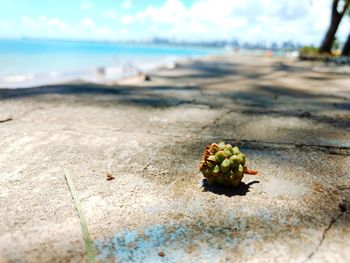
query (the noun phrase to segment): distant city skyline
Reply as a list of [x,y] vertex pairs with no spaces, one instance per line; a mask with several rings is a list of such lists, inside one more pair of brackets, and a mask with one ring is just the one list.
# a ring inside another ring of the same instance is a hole
[[[236,39],[242,42],[259,43],[264,42],[269,43],[276,42],[280,43],[288,41],[295,43],[311,44],[318,45],[322,39],[329,24],[331,0],[297,0],[291,1],[255,0],[239,1],[217,0],[156,0],[152,1],[136,0],[113,1],[109,0],[78,0],[66,1],[48,0],[0,0],[0,38],[18,38],[22,37],[66,39],[124,41],[128,40],[137,41],[151,40],[155,37],[169,39],[177,41],[210,41],[221,40],[231,41]],[[350,20],[348,15],[341,24],[338,34],[338,39],[343,42],[350,31]]]

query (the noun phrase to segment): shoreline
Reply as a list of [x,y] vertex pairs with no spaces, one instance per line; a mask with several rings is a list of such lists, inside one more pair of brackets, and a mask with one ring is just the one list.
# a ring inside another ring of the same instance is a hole
[[220,54],[224,53],[224,49],[185,47],[150,45],[128,45],[124,44],[72,42],[65,44],[61,42],[49,42],[41,40],[27,42],[18,40],[12,40],[8,42],[4,41],[0,42],[0,87],[5,88],[22,88],[31,86],[60,84],[67,82],[80,80],[98,83],[102,83],[114,81],[127,77],[135,76],[140,72],[145,72],[174,63],[178,60],[200,57],[211,54]]
[[[82,82],[86,82],[98,84],[114,84],[120,81],[124,81],[133,78],[138,77],[139,74],[147,74],[152,71],[155,71],[161,68],[166,68],[170,69],[180,62],[184,62],[193,60],[193,57],[169,57],[161,59],[136,64],[130,63],[127,62],[119,66],[107,66],[95,67],[87,69],[79,69],[67,71],[54,71],[43,73],[34,74],[34,73],[17,74],[0,77],[0,89],[15,89],[36,87],[46,85],[61,85],[67,83]],[[207,57],[205,56],[199,56],[195,58],[195,59]]]
[[88,69],[73,70],[61,72],[55,71],[36,74],[30,73],[4,76],[0,76],[0,89],[14,89],[31,88],[49,85],[61,85],[69,83],[89,83],[109,85],[124,83],[134,83],[139,80],[139,74],[146,75],[164,69],[170,70],[175,68],[178,63],[189,63],[193,61],[204,61],[208,59],[229,57],[236,56],[265,56],[257,52],[242,52],[236,53],[227,51],[221,54],[210,54],[197,56],[175,57],[176,56],[155,60],[147,63],[140,63],[136,65],[126,63],[121,66],[108,66],[96,67]]
[[207,58],[231,56],[245,56],[288,57],[287,53],[282,55],[265,52],[261,50],[240,50],[239,52],[229,51],[224,51],[220,54],[216,53],[202,55],[184,56],[168,55],[156,58],[150,60],[142,59],[138,61],[132,59],[126,60],[120,65],[94,67],[82,69],[83,68],[63,71],[53,71],[38,73],[31,73],[15,74],[0,76],[0,89],[14,89],[36,87],[46,85],[60,85],[68,83],[82,82],[86,82],[98,84],[114,84],[136,78],[140,74],[147,74],[162,69],[171,69],[175,68],[176,64],[190,62],[194,60],[204,60]]
[[248,52],[244,50],[239,52],[225,52],[221,54],[210,54],[197,56],[175,57],[169,57],[137,64],[129,63],[119,66],[106,66],[87,69],[74,70],[62,72],[54,71],[46,73],[34,74],[29,73],[0,77],[0,90],[9,89],[14,89],[33,88],[43,86],[62,85],[76,83],[80,84],[85,83],[99,84],[104,85],[127,84],[135,84],[143,80],[141,78],[160,70],[170,70],[175,69],[178,64],[183,64],[190,63],[194,61],[206,61],[216,59],[247,57],[257,57],[274,59],[291,60],[301,65],[313,67],[315,71],[343,74],[348,74],[350,71],[350,66],[346,65],[332,65],[332,68],[326,63],[318,61],[309,61],[301,60],[295,57],[286,54],[282,55],[259,52]]

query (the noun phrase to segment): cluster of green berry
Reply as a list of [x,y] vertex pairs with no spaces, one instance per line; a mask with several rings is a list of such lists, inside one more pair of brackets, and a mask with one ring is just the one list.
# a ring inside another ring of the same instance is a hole
[[218,144],[214,143],[206,147],[201,160],[200,165],[200,170],[204,176],[207,180],[208,184],[218,183],[220,184],[237,186],[241,181],[244,175],[245,170],[247,170],[246,165],[245,167],[246,158],[245,154],[241,153],[239,148],[237,146],[233,147],[232,145],[221,142]]

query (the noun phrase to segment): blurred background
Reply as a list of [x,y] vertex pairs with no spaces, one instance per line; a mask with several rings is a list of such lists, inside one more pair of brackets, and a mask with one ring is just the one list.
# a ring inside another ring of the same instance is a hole
[[310,54],[325,53],[340,54],[350,32],[348,0],[335,1],[329,0],[282,0],[278,1],[266,0],[233,1],[221,0],[127,0],[123,1],[103,0],[75,0],[69,1],[47,0],[0,0],[0,86],[17,87],[46,83],[55,83],[69,80],[82,79],[91,81],[112,80],[130,76],[153,69],[161,65],[171,66],[173,62],[179,59],[190,59],[200,56],[220,54],[227,52],[254,52],[272,55],[298,56],[300,50]]

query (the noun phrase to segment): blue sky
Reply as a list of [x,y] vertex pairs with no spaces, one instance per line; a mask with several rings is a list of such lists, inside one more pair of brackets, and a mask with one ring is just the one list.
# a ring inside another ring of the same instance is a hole
[[[293,40],[298,42],[318,44],[322,38],[329,22],[331,0],[245,0],[155,0],[149,1],[139,0],[0,0],[0,38],[24,37],[88,39],[107,40],[145,40],[156,36],[182,40],[200,40],[229,39],[236,38],[242,41],[263,41],[268,42]],[[338,36],[343,41],[350,32],[350,20],[347,16],[341,25]]]

